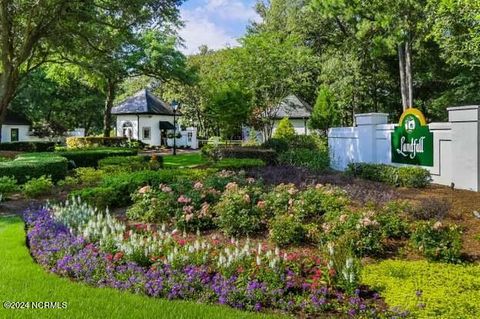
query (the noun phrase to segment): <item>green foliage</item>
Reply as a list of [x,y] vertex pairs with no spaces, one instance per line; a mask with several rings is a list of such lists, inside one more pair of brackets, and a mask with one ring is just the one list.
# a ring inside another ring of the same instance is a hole
[[209,145],[202,148],[202,155],[214,161],[220,159],[234,158],[239,159],[257,159],[261,160],[265,163],[270,165],[276,163],[277,159],[277,155],[275,151],[270,149],[266,149],[255,147],[240,147],[242,146],[235,147],[211,146]]
[[[101,91],[71,77],[64,81],[57,81],[47,76],[45,68],[39,68],[28,75],[23,81],[22,88],[15,98],[12,103],[11,108],[23,114],[34,123],[35,136],[41,133],[51,137],[50,131],[45,134],[45,128],[48,131],[53,128],[74,129],[80,127],[84,128],[86,135],[98,132],[102,126],[102,117],[103,109],[98,105],[102,105],[105,97]],[[37,132],[38,128],[41,128],[43,132]]]
[[397,181],[398,185],[405,187],[419,188],[423,188],[429,185],[431,181],[431,176],[429,171],[420,167],[408,166],[406,167],[402,167],[398,168],[396,172],[397,176]]
[[348,165],[346,173],[351,176],[386,183],[394,186],[405,187],[423,188],[429,185],[431,181],[431,177],[429,171],[420,167],[406,166],[398,167],[389,165],[381,164],[353,163]]
[[435,261],[454,262],[458,262],[460,259],[462,243],[461,236],[461,232],[458,226],[449,225],[444,225],[439,222],[418,222],[415,226],[410,239],[410,244],[428,259]]
[[330,242],[327,246],[327,250],[326,254],[329,260],[329,268],[335,271],[336,276],[333,277],[334,283],[337,286],[345,290],[347,293],[352,294],[357,287],[359,286],[361,277],[361,261],[355,257],[352,248],[352,242],[343,238],[334,242]]
[[75,169],[74,172],[76,178],[81,185],[85,187],[94,186],[98,185],[102,180],[105,175],[105,171],[101,170],[98,170],[91,167],[82,167]]
[[262,148],[263,147],[267,149],[272,149],[276,151],[278,153],[282,153],[288,150],[289,146],[287,141],[285,139],[271,138],[262,144]]
[[129,201],[128,195],[120,193],[118,190],[112,187],[97,186],[99,187],[94,187],[84,188],[75,191],[70,194],[71,196],[80,198],[91,205],[100,209],[110,208],[115,207],[125,206]]
[[288,139],[296,135],[293,125],[289,119],[290,118],[286,117],[279,121],[278,125],[273,135],[273,138],[280,139]]
[[[376,264],[370,264],[365,267],[362,276],[363,283],[380,292],[386,303],[391,307],[400,307],[412,313],[415,318],[423,319],[438,318],[446,319],[453,318],[467,318],[472,319],[477,318],[480,311],[478,300],[480,296],[480,266],[476,264],[459,265],[421,261],[386,260]],[[415,296],[417,291],[421,297]]]
[[323,86],[320,89],[310,118],[308,124],[311,129],[316,129],[326,131],[331,127],[339,124],[338,117],[336,113],[337,111],[334,106],[332,102],[332,97],[327,87]]
[[297,194],[299,191],[294,184],[281,184],[274,187],[271,191],[264,195],[264,203],[262,208],[265,213],[267,217],[273,217],[283,215],[289,213],[293,204]]
[[51,178],[46,176],[42,176],[40,177],[31,179],[25,183],[22,187],[24,195],[29,198],[35,198],[39,196],[51,194],[53,186],[54,186]]
[[390,238],[398,239],[407,237],[409,234],[409,225],[407,221],[407,218],[410,212],[411,208],[410,204],[408,202],[400,201],[391,201],[384,206],[380,212],[378,212],[376,218],[385,237]]
[[53,152],[55,149],[55,143],[53,142],[13,142],[9,143],[1,143],[0,146],[0,150],[10,151],[33,152]]
[[132,194],[133,205],[128,208],[126,214],[129,219],[147,222],[167,222],[174,216],[175,200],[172,193],[156,191],[147,186]]
[[152,170],[161,168],[163,161],[163,157],[159,156],[149,157],[151,156],[115,156],[113,157],[109,157],[99,160],[98,165],[99,168],[107,172],[111,172],[126,171],[130,172],[135,171],[146,169],[150,169]]
[[310,187],[298,193],[293,203],[293,212],[303,220],[307,219],[318,218],[327,213],[330,214],[336,214],[340,212],[345,208],[349,201],[346,196],[345,192],[340,189],[332,187],[327,187],[317,186],[315,187]]
[[65,158],[58,156],[54,153],[27,153],[17,156],[16,160],[0,162],[0,176],[10,176],[15,178],[20,183],[24,183],[30,178],[37,178],[43,176],[50,176],[54,182],[63,179],[67,174],[67,161]]
[[295,166],[303,167],[317,171],[324,171],[329,168],[330,162],[328,152],[324,152],[313,149],[299,148],[301,149],[292,149],[280,154],[279,159],[279,163]]
[[129,140],[125,137],[95,137],[89,136],[91,137],[67,137],[66,144],[68,149],[90,148],[101,147],[129,147]]
[[72,192],[71,196],[80,197],[93,205],[98,205],[98,207],[124,207],[132,203],[130,196],[140,188],[146,185],[156,187],[162,183],[169,184],[184,180],[190,180],[201,179],[212,174],[214,171],[206,169],[204,170],[186,169],[180,170],[172,170],[159,170],[153,171],[149,170],[145,170],[133,172],[121,172],[117,174],[106,175],[100,183],[98,187],[86,188]]
[[92,149],[71,150],[63,151],[59,151],[55,153],[63,157],[64,157],[70,161],[74,161],[75,167],[98,167],[98,162],[102,159],[109,157],[120,156],[132,156],[137,154],[137,150],[133,149],[99,148]]
[[254,194],[259,190],[252,190],[248,188],[240,188],[235,184],[230,187],[228,185],[226,190],[221,197],[220,201],[215,205],[214,210],[218,216],[216,220],[216,223],[225,234],[232,236],[252,235],[262,228],[262,218],[261,213],[257,206],[256,198],[258,197],[258,194]]
[[270,222],[269,227],[269,233],[271,241],[277,245],[283,247],[292,244],[297,245],[303,243],[305,239],[306,235],[306,231],[303,224],[296,216],[289,214],[275,216]]
[[16,192],[18,189],[17,180],[13,177],[5,176],[1,176],[0,179],[0,194],[3,195],[7,195],[7,194]]
[[235,134],[242,131],[241,130],[242,125],[246,123],[250,110],[250,96],[238,86],[226,85],[225,84],[214,88],[214,92],[212,94],[211,101],[208,105],[206,111],[209,115],[209,119],[214,122],[221,128],[222,135],[228,139]]

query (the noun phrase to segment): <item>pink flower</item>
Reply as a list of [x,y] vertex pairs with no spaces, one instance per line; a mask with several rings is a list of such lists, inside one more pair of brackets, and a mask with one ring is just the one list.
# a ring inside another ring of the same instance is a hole
[[178,203],[182,203],[187,204],[191,202],[191,199],[183,195],[181,195],[177,200]]
[[201,182],[197,182],[194,184],[194,188],[197,190],[198,190],[203,188],[203,184]]
[[183,210],[185,213],[190,213],[188,214],[192,213],[192,212],[194,208],[193,206],[189,205],[190,206],[185,206],[184,205]]
[[138,193],[143,194],[144,194],[151,191],[151,187],[149,186],[145,186],[143,187],[138,190]]
[[195,214],[188,214],[185,216],[185,220],[188,222],[193,219],[194,215]]
[[247,178],[246,180],[248,184],[252,184],[255,183],[255,179],[251,177]]

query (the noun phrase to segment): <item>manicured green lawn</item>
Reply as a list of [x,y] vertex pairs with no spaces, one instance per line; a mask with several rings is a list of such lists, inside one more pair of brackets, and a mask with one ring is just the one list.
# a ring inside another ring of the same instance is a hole
[[[420,318],[459,318],[480,318],[480,265],[458,265],[439,263],[431,263],[424,261],[411,261],[387,260],[378,264],[366,266],[362,280],[367,284],[379,290],[390,306],[399,306],[416,314]],[[422,290],[420,299],[416,295],[416,290]]]
[[0,318],[134,318],[236,318],[264,318],[273,316],[243,312],[220,306],[210,306],[187,302],[156,299],[122,292],[111,289],[89,287],[80,283],[74,283],[67,279],[48,273],[32,260],[25,245],[25,238],[24,225],[18,217],[11,218],[0,217],[0,300],[2,304],[6,301],[49,301],[68,302],[68,309],[40,309],[6,310],[0,305]]
[[188,153],[184,154],[179,154],[175,156],[169,155],[163,156],[164,160],[164,168],[176,168],[189,167],[193,167],[206,164],[208,162],[204,159],[203,159],[200,153]]

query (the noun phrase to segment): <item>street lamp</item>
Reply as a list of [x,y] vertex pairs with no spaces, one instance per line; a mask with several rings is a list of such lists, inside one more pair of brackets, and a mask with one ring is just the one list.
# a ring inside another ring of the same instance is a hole
[[176,155],[176,119],[176,115],[177,111],[180,106],[178,102],[175,99],[171,104],[173,110],[174,122],[174,136],[173,151],[173,155]]

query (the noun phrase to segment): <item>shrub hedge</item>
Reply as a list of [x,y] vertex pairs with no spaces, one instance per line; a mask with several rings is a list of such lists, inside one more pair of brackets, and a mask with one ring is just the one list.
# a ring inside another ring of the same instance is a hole
[[148,169],[152,168],[152,165],[148,165],[152,162],[156,162],[156,166],[159,168],[163,167],[163,157],[159,156],[152,157],[150,156],[119,156],[109,157],[102,159],[98,161],[98,167],[106,171],[116,171],[120,170],[127,171],[136,171],[144,169]]
[[105,147],[125,147],[129,145],[127,137],[68,137],[66,140],[67,148],[71,149],[86,148],[96,147],[100,146]]
[[302,167],[317,171],[323,171],[329,169],[329,157],[328,152],[314,149],[301,148],[299,149],[292,149],[280,154],[279,157],[279,163],[295,166]]
[[271,149],[267,149],[256,147],[227,146],[219,146],[217,147],[207,146],[202,152],[203,155],[212,160],[225,159],[225,158],[252,159],[259,159],[267,164],[271,165],[276,164],[277,160],[277,155],[275,151]]
[[64,156],[67,160],[74,162],[74,167],[98,167],[98,162],[103,159],[110,157],[127,156],[132,156],[137,154],[137,149],[132,149],[99,148],[97,149],[87,149],[71,150],[55,152],[60,156]]
[[431,176],[428,170],[420,167],[406,166],[398,167],[390,165],[382,164],[356,163],[352,163],[348,165],[346,173],[351,176],[381,182],[400,187],[407,187],[422,188],[428,186],[431,181]]
[[31,153],[29,154],[23,154],[18,156],[15,160],[0,162],[0,176],[8,176],[13,177],[20,183],[24,183],[31,178],[38,178],[42,176],[50,176],[54,182],[66,178],[68,165],[65,157],[57,156],[51,153]]
[[34,142],[16,142],[4,143],[0,143],[0,150],[9,151],[33,152],[53,152],[55,149],[55,143],[46,141],[36,141]]

